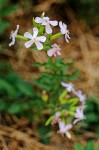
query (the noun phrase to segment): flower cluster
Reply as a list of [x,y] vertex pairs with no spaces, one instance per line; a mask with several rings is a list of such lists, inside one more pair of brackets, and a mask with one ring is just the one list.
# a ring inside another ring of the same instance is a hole
[[[85,103],[85,95],[83,95],[81,91],[76,91],[74,88],[73,84],[71,83],[67,83],[61,82],[61,85],[66,88],[66,90],[67,92],[63,92],[61,97],[61,100],[64,99],[68,91],[69,95],[70,95],[70,93],[77,97],[78,98],[72,98],[67,100],[69,101],[65,101],[65,103],[68,107],[68,104],[70,104],[68,110],[64,109],[60,109],[59,107],[59,110],[55,112],[56,113],[52,116],[51,116],[50,120],[52,125],[57,124],[58,124],[59,128],[58,134],[59,133],[63,135],[64,134],[69,138],[71,138],[71,135],[69,131],[67,130],[70,130],[77,122],[82,120],[85,119],[84,113]],[[72,123],[67,121],[70,120],[68,119],[72,120]],[[62,102],[60,105],[63,104]]]
[[[49,17],[44,17],[45,13],[44,13],[40,16],[42,17],[37,17],[34,19],[33,17],[33,29],[32,33],[28,32],[26,32],[25,31],[24,36],[20,35],[17,34],[19,29],[19,25],[17,25],[17,27],[15,31],[11,32],[10,38],[12,38],[12,40],[10,44],[8,45],[11,46],[15,44],[15,40],[16,38],[27,41],[25,43],[25,47],[28,48],[32,46],[32,48],[35,48],[36,46],[36,50],[43,50],[47,51],[47,55],[50,57],[54,56],[56,57],[57,55],[61,55],[61,50],[60,46],[55,43],[53,44],[51,44],[52,41],[63,35],[65,35],[65,39],[67,42],[68,43],[70,38],[69,36],[69,32],[67,28],[67,25],[61,21],[59,22],[55,20],[56,21],[51,21]],[[58,33],[54,34],[53,33],[53,28],[59,25],[60,31]]]

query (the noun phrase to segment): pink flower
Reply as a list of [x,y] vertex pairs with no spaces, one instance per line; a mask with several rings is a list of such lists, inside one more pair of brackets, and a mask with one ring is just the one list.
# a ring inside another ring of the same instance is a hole
[[50,18],[49,17],[45,17],[41,18],[40,17],[36,17],[35,20],[36,23],[40,23],[45,26],[45,29],[47,34],[51,34],[52,32],[51,24],[53,26],[57,26],[58,24],[59,23],[55,20],[56,21],[50,21]]
[[61,48],[56,44],[53,44],[52,47],[53,48],[49,50],[48,49],[47,54],[49,57],[54,56],[56,57],[56,53],[57,55],[61,55],[61,51],[60,53]]
[[67,134],[65,135],[69,138],[71,138],[71,134],[67,131],[72,128],[72,124],[67,124],[67,125],[63,122],[59,122],[59,129],[58,133],[63,134]]
[[41,42],[45,42],[46,41],[46,37],[44,36],[38,36],[37,38],[38,32],[38,30],[35,26],[33,29],[33,34],[32,36],[29,32],[25,32],[24,35],[26,38],[31,39],[25,43],[26,48],[29,48],[34,42],[35,44],[36,45],[38,50],[42,50],[43,48],[43,46]]
[[60,117],[60,112],[57,112],[56,111],[55,116],[52,121],[51,124],[53,125],[60,122],[62,120],[58,117]]
[[11,32],[10,37],[11,39],[12,37],[12,40],[10,44],[8,45],[11,46],[15,44],[15,38],[17,34],[19,29],[19,25],[17,25],[16,30]]
[[81,107],[76,109],[75,118],[76,118],[73,123],[74,124],[75,124],[79,121],[84,119],[85,117],[83,111],[84,107]]
[[65,87],[68,92],[70,92],[74,91],[73,84],[71,83],[67,83],[61,82],[61,85]]
[[83,104],[85,103],[85,95],[82,94],[82,91],[79,91],[75,92],[75,93]]
[[68,31],[67,26],[64,22],[63,24],[61,20],[59,23],[61,33],[64,35],[65,35],[65,39],[67,42],[68,44],[69,42],[70,37],[69,34],[69,29]]

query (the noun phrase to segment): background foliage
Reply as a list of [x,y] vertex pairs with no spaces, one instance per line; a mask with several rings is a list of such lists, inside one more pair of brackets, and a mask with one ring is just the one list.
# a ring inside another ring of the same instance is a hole
[[10,25],[9,20],[8,22],[6,18],[16,11],[17,8],[15,4],[14,4],[9,0],[0,0],[0,36],[3,35],[3,34]]

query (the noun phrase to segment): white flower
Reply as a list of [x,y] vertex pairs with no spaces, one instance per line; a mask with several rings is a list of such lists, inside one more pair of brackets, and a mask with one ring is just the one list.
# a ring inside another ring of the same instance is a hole
[[51,34],[52,32],[51,24],[53,26],[57,26],[58,25],[58,21],[54,20],[56,21],[50,21],[50,18],[49,17],[45,17],[41,18],[40,17],[36,17],[35,20],[36,23],[40,23],[45,26],[45,29],[47,34]]
[[79,91],[75,92],[75,93],[83,104],[85,103],[85,95],[82,94],[82,91]]
[[69,138],[71,138],[71,134],[67,131],[72,128],[72,124],[67,124],[67,125],[63,122],[59,122],[59,129],[58,133],[63,134],[67,134],[65,135]]
[[29,32],[25,32],[24,35],[26,38],[31,39],[25,43],[26,48],[29,48],[34,42],[35,44],[36,45],[38,50],[44,49],[43,48],[43,46],[41,42],[45,42],[46,38],[45,36],[38,36],[37,38],[38,32],[38,30],[35,26],[33,29],[33,34],[32,36]]
[[61,51],[60,53],[61,48],[56,44],[53,44],[52,47],[52,49],[48,50],[47,53],[49,57],[53,56],[54,54],[55,58],[57,53],[57,55],[61,55]]
[[61,82],[61,85],[65,87],[68,92],[70,92],[74,91],[73,84],[71,83],[67,83]]
[[8,45],[11,46],[15,44],[15,38],[17,34],[19,29],[19,25],[17,25],[16,30],[11,32],[10,37],[11,39],[12,37],[12,40],[10,44]]
[[56,118],[59,118],[60,116],[60,112],[56,112],[55,115]]
[[59,23],[61,33],[64,35],[65,35],[65,39],[67,42],[68,44],[69,42],[70,37],[69,34],[69,29],[68,31],[67,26],[64,22],[63,24],[61,20]]
[[83,111],[83,109],[85,108],[81,107],[76,109],[75,118],[76,118],[73,123],[74,124],[75,124],[79,121],[84,119],[85,117]]

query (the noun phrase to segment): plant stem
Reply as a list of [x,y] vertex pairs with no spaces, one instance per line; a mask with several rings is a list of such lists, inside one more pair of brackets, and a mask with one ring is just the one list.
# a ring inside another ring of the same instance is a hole
[[28,39],[21,35],[16,35],[16,38],[26,41],[28,40]]
[[50,39],[51,41],[56,39],[61,36],[62,36],[62,33],[60,31],[59,33],[52,35]]

